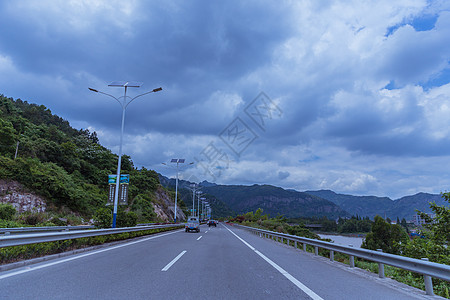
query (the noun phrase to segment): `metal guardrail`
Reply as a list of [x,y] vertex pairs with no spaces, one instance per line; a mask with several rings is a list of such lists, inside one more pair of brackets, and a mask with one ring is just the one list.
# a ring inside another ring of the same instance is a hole
[[0,248],[22,245],[37,243],[47,242],[71,239],[83,238],[88,237],[122,233],[129,232],[141,231],[160,228],[177,227],[184,227],[184,224],[171,224],[167,225],[162,225],[144,226],[134,227],[118,228],[100,229],[86,230],[66,231],[58,232],[38,233],[30,234],[10,235],[0,236]]
[[255,234],[258,234],[262,237],[270,238],[278,240],[281,238],[282,243],[286,239],[288,243],[293,242],[296,249],[299,242],[303,245],[303,250],[306,251],[306,245],[310,245],[314,247],[314,252],[317,256],[319,248],[330,250],[330,260],[334,261],[334,252],[337,252],[349,255],[350,267],[355,267],[354,261],[354,257],[361,258],[378,263],[379,277],[384,279],[384,264],[407,270],[424,275],[426,291],[427,295],[434,295],[431,277],[441,279],[446,281],[450,281],[450,266],[433,262],[429,262],[426,258],[421,260],[382,252],[380,250],[376,251],[366,249],[349,247],[328,242],[291,235],[269,231],[251,227],[234,224],[234,226],[248,230]]
[[22,234],[27,233],[46,232],[63,231],[82,230],[93,229],[96,227],[92,225],[81,225],[79,226],[59,226],[37,227],[29,227],[7,228],[0,228],[0,234],[6,234],[4,235],[13,234]]

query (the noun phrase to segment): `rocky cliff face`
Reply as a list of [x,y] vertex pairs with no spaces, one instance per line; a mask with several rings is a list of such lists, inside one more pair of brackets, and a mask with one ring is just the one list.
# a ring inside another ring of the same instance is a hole
[[27,190],[24,186],[17,182],[13,181],[0,180],[0,203],[9,203],[13,205],[19,213],[29,211],[44,212],[47,207],[45,199]]
[[[174,220],[175,210],[174,199],[169,198],[169,195],[165,191],[165,190],[159,187],[157,190],[155,195],[157,199],[153,204],[154,210],[158,218],[165,222],[171,222]],[[177,221],[185,221],[186,217],[185,215],[179,206],[177,206]]]

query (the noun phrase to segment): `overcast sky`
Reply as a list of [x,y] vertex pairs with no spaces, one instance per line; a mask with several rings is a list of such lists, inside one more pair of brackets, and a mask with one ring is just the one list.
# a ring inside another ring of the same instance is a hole
[[161,164],[175,158],[185,158],[187,163],[196,162],[180,171],[180,178],[224,184],[269,184],[299,190],[331,189],[336,192],[358,195],[388,196],[394,199],[419,192],[441,193],[450,189],[450,2],[417,0],[335,1],[213,1],[150,1],[2,0],[0,6],[0,94],[44,105],[78,129],[85,128],[97,132],[101,144],[118,154],[122,108],[113,98],[89,91],[91,87],[120,98],[125,88],[107,86],[113,81],[135,81],[145,83],[139,88],[127,88],[129,99],[158,87],[164,90],[137,98],[126,109],[123,151],[132,157],[135,166],[153,169],[167,176],[175,176],[175,171]]

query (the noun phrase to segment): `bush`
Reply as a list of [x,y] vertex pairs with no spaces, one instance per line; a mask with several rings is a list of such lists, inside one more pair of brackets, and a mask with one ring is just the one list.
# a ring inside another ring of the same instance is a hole
[[137,221],[138,217],[137,217],[136,213],[132,212],[128,212],[121,210],[119,210],[117,217],[117,221],[116,223],[117,227],[133,227],[137,225]]
[[46,220],[47,219],[45,213],[36,212],[32,212],[26,211],[28,212],[23,212],[23,213],[19,215],[18,219],[22,222],[27,225],[34,226],[38,225],[36,224],[44,223]]
[[97,209],[93,217],[94,223],[94,225],[98,228],[110,228],[112,224],[112,209],[108,207],[102,207]]
[[8,221],[13,221],[16,213],[16,209],[11,204],[1,203],[0,204],[0,219]]
[[[112,208],[106,207],[98,208],[94,216],[94,225],[98,228],[110,228],[112,225],[112,217],[113,213]],[[136,226],[138,217],[137,217],[136,213],[132,212],[126,212],[122,207],[118,207],[118,211],[117,215],[116,224],[117,227],[132,227]]]
[[25,225],[14,221],[9,221],[0,219],[0,228],[13,228],[22,227]]
[[57,226],[65,226],[67,225],[67,221],[64,221],[59,218],[55,217],[54,217],[49,221],[52,223]]

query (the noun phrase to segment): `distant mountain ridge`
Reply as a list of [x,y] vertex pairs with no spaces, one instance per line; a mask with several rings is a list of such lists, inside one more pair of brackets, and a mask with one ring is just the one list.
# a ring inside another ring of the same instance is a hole
[[282,215],[288,218],[320,216],[326,216],[330,218],[336,218],[340,216],[349,216],[349,214],[331,201],[305,193],[291,190],[286,190],[282,188],[269,185],[255,185],[250,186],[236,185],[220,185],[203,187],[204,191],[220,199],[230,207],[234,211],[240,214],[251,211],[255,211],[259,208],[263,209],[263,213],[274,217],[278,215]]
[[401,219],[404,218],[409,221],[416,213],[416,209],[428,213],[432,212],[429,206],[429,202],[434,202],[440,205],[446,205],[446,202],[442,199],[441,195],[424,193],[420,193],[410,196],[406,196],[396,200],[393,200],[387,197],[365,196],[355,196],[336,193],[330,190],[321,190],[317,191],[306,191],[306,193],[320,197],[331,201],[353,215],[366,216],[372,218],[376,215],[385,216],[395,220],[397,217]]
[[[388,197],[366,196],[358,196],[341,194],[328,190],[308,191],[302,192],[269,185],[253,185],[249,186],[239,185],[219,185],[204,181],[199,184],[203,192],[214,197],[219,205],[216,209],[225,210],[219,215],[240,214],[255,211],[259,208],[264,209],[264,214],[268,214],[273,217],[280,215],[290,218],[319,216],[325,216],[329,218],[346,217],[353,215],[366,216],[373,218],[377,215],[389,217],[393,220],[404,218],[409,221],[416,213],[416,209],[428,213],[432,212],[429,206],[429,202],[435,202],[439,205],[449,205],[442,199],[441,195],[424,193],[420,193],[393,200]],[[160,174],[160,182],[165,186],[175,187],[175,179],[170,179]],[[189,188],[192,183],[184,180],[179,180],[179,190]],[[192,200],[192,196],[184,192],[184,198]]]
[[[212,204],[213,211],[220,216],[226,217],[232,215],[242,214],[262,208],[264,214],[268,214],[273,217],[279,215],[283,215],[287,217],[326,216],[331,218],[348,216],[350,215],[332,202],[321,198],[304,193],[292,190],[286,190],[282,188],[269,185],[254,185],[250,186],[238,185],[219,185],[205,181],[199,183],[201,190],[206,194],[208,199],[212,197],[215,199]],[[180,197],[186,203],[188,207],[192,207],[192,192],[187,192],[192,183],[184,180],[178,180],[178,189],[180,192]],[[175,179],[166,177],[160,174],[159,177],[161,185],[175,189]]]

